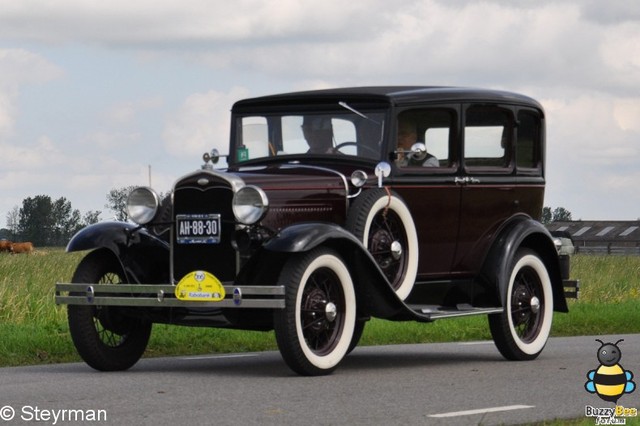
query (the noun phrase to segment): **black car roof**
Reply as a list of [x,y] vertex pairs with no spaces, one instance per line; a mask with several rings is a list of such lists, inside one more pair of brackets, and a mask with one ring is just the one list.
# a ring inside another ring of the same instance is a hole
[[304,103],[306,102],[338,100],[351,100],[381,102],[397,105],[433,101],[491,101],[496,102],[526,104],[542,110],[542,106],[534,99],[520,94],[506,91],[486,89],[455,87],[427,86],[368,86],[366,87],[352,87],[305,91],[277,94],[247,99],[239,101],[234,104],[234,109],[238,108],[288,104],[298,102]]

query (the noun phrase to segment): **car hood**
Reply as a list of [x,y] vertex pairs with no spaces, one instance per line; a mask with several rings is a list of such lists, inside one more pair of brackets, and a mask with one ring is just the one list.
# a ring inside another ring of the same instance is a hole
[[269,210],[262,224],[274,229],[280,229],[294,223],[313,221],[328,221],[339,224],[344,224],[348,200],[349,186],[347,175],[339,171],[317,166],[287,163],[278,165],[247,167],[240,168],[232,173],[244,181],[248,185],[260,186],[266,193],[269,200]]

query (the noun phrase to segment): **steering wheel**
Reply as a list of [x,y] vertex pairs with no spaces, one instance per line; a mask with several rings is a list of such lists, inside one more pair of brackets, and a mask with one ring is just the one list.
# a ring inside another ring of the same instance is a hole
[[366,145],[357,143],[358,142],[351,141],[347,141],[338,144],[333,148],[343,154],[346,154],[343,152],[341,152],[341,149],[350,146],[356,146],[363,149],[364,151],[368,151],[369,153],[373,154],[373,158],[377,158],[379,156],[379,152],[376,150]]

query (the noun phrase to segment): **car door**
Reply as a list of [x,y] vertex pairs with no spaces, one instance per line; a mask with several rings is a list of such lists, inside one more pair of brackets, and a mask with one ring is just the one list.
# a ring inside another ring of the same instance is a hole
[[462,108],[463,112],[462,129],[463,146],[462,155],[462,166],[456,181],[461,190],[459,228],[453,271],[461,275],[473,274],[479,270],[487,250],[500,226],[520,209],[516,181],[513,140],[515,128],[514,109],[507,106],[480,104],[465,104]]
[[[459,105],[436,105],[430,107],[406,108],[398,113],[395,125],[396,143],[394,167],[393,189],[401,195],[409,207],[418,233],[419,252],[418,281],[435,279],[449,275],[456,250],[456,239],[458,231],[458,216],[460,208],[460,187],[456,182],[456,175],[459,165],[459,133],[458,129],[459,117]],[[406,132],[416,134],[410,138],[416,138],[407,142],[407,147],[413,142],[425,143],[428,155],[422,159],[407,159],[408,153],[398,152],[398,147],[402,147],[402,140],[408,136]]]

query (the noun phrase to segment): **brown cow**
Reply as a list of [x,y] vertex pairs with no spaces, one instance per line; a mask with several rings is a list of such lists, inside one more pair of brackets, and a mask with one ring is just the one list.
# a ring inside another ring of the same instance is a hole
[[19,243],[12,243],[12,252],[15,254],[23,253],[28,254],[32,252],[34,248],[32,243],[30,242],[23,242]]
[[4,239],[2,240],[0,240],[0,252],[11,252],[12,248],[12,242],[8,240]]

